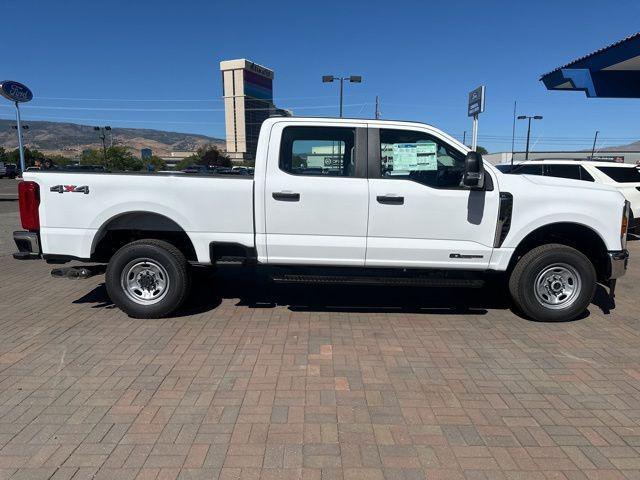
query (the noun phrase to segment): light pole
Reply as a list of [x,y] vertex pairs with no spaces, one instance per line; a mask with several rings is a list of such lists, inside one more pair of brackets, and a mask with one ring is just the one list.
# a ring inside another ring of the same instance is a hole
[[[21,127],[23,131],[28,131],[29,129],[29,125],[23,124],[22,123]],[[17,130],[18,128],[18,126],[17,125],[13,125],[11,128],[14,130]],[[27,142],[24,142],[24,138],[23,139],[23,144]],[[26,145],[25,146],[25,148],[28,148]],[[23,132],[23,137],[24,137],[24,133]]]
[[593,160],[593,158],[595,150],[597,140],[599,132],[599,131],[596,130],[593,143],[591,154],[591,160]]
[[339,117],[342,118],[343,114],[343,84],[346,79],[351,83],[362,83],[362,76],[356,76],[352,75],[347,77],[339,77],[331,75],[326,75],[322,77],[322,83],[331,83],[337,80],[341,81],[340,82],[340,102]]
[[528,121],[527,139],[526,144],[526,148],[525,161],[528,160],[529,153],[530,135],[531,125],[531,121],[532,119],[536,120],[540,120],[544,117],[539,115],[530,116],[522,115],[517,117],[518,120],[523,120],[527,119]]
[[105,130],[106,131],[111,131],[111,127],[107,126],[103,127],[95,126],[93,131],[97,131],[100,132],[99,138],[101,139],[103,148],[103,155],[105,167],[108,168],[107,161],[106,138]]

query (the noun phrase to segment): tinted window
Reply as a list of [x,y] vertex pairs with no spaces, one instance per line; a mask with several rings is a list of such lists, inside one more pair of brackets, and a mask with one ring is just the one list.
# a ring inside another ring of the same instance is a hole
[[550,164],[545,166],[545,175],[554,177],[580,180],[580,170],[579,165],[560,164]]
[[640,172],[637,168],[633,167],[595,167],[615,181],[621,183],[640,183]]
[[583,166],[580,166],[580,176],[581,180],[586,181],[594,182],[595,181],[593,177],[589,173]]
[[381,178],[389,178],[410,179],[434,188],[464,188],[462,184],[465,162],[465,155],[427,134],[422,132],[398,130],[383,130],[380,133],[381,163]]
[[522,174],[535,175],[542,175],[542,165],[538,164],[514,164],[513,167],[510,165],[498,165],[495,167],[504,173]]
[[538,164],[534,164],[536,165],[523,165],[518,168],[514,168],[514,172],[513,173],[517,174],[538,175],[542,175],[542,165]]
[[295,175],[342,176],[355,176],[355,129],[351,128],[331,127],[286,127],[283,132],[281,145],[279,165],[282,170]]

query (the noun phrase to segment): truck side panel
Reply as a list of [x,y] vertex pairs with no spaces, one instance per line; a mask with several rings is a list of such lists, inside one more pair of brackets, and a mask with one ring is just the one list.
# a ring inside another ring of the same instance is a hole
[[[90,258],[96,237],[108,222],[124,214],[136,212],[146,212],[161,215],[175,222],[189,237],[195,249],[198,261],[204,263],[210,263],[209,244],[213,241],[238,243],[250,247],[254,247],[253,222],[253,183],[252,178],[199,176],[126,174],[83,174],[63,172],[28,172],[24,178],[39,183],[41,199],[40,207],[41,239],[43,253]],[[88,193],[70,191],[69,186],[88,187]]]

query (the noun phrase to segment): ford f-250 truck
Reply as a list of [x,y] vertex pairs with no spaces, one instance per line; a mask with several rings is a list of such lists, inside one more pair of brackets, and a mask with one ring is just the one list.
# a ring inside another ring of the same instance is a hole
[[190,264],[233,264],[256,267],[268,266],[274,280],[284,282],[388,284],[396,285],[454,287],[478,287],[492,272],[506,275],[511,296],[518,309],[531,318],[544,321],[572,320],[583,313],[591,301],[598,281],[612,287],[627,268],[626,236],[630,210],[622,195],[612,188],[573,180],[503,174],[461,143],[430,125],[409,122],[280,117],[267,119],[260,130],[254,176],[88,173],[56,171],[26,172],[18,190],[23,231],[13,233],[20,259],[43,258],[52,264],[75,260],[106,263],[106,287],[111,300],[130,316],[149,318],[169,315],[186,299],[190,283]]

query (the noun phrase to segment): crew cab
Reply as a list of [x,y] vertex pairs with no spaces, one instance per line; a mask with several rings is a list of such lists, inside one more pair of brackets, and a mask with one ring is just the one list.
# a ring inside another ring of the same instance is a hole
[[510,294],[519,311],[534,320],[555,321],[574,319],[583,313],[591,301],[598,281],[613,287],[627,266],[626,234],[630,208],[622,195],[612,187],[579,181],[535,176],[503,174],[455,139],[430,125],[408,122],[355,119],[268,118],[261,127],[253,176],[140,173],[95,173],[52,171],[26,172],[18,190],[23,231],[14,233],[19,259],[43,258],[52,264],[74,260],[106,263],[105,284],[113,302],[132,317],[154,318],[172,314],[186,299],[190,283],[190,265],[237,265],[246,268],[247,276],[264,267],[277,282],[382,284],[447,287],[478,287],[490,276],[507,276]]

